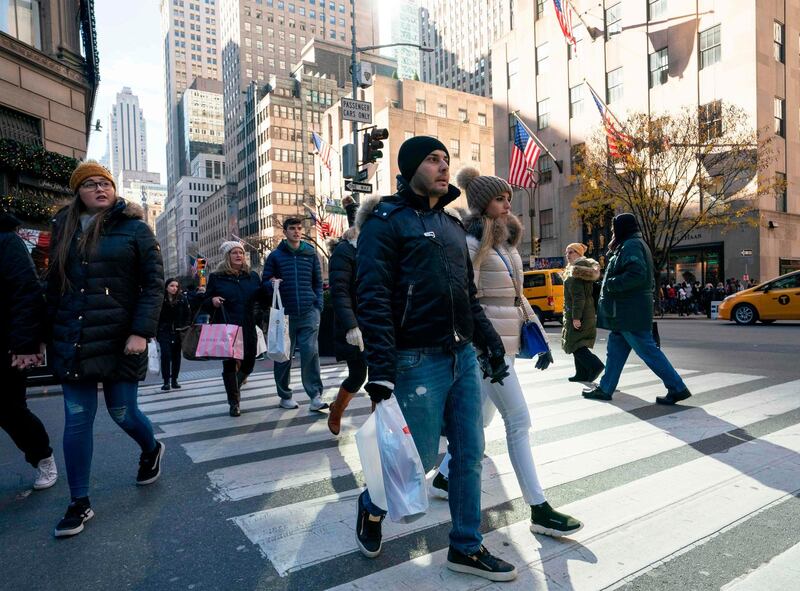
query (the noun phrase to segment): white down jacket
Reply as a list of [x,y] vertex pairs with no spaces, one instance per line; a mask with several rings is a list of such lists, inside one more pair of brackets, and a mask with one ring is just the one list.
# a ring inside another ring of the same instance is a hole
[[[477,297],[484,310],[486,315],[501,338],[507,355],[514,357],[519,350],[521,326],[524,321],[523,311],[515,303],[515,296],[519,297],[528,319],[542,326],[527,300],[521,293],[523,282],[523,265],[518,249],[508,241],[498,245],[486,255],[479,266],[474,266],[474,279],[477,290]],[[467,241],[470,256],[474,263],[480,244],[479,238],[474,235],[476,221],[474,217],[467,226],[469,233]],[[510,265],[515,277],[513,281],[507,266],[503,259]],[[543,334],[548,334],[542,329]]]

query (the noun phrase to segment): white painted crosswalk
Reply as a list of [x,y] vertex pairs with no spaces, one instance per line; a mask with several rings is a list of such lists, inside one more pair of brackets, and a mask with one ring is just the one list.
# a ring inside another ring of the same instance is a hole
[[[581,385],[567,382],[572,360],[558,353],[555,366],[545,372],[536,371],[531,361],[518,361],[517,370],[526,393],[534,427],[534,455],[541,480],[549,494],[562,494],[567,501],[559,507],[584,521],[586,528],[567,541],[532,535],[505,444],[504,425],[498,415],[487,428],[481,502],[485,517],[485,546],[518,567],[520,578],[502,589],[597,589],[621,587],[656,568],[668,568],[676,557],[701,547],[720,533],[797,496],[800,486],[800,380],[778,382],[762,376],[726,372],[678,370],[694,395],[684,406],[662,407],[652,404],[665,388],[645,366],[627,365],[612,403],[584,400]],[[242,417],[229,418],[220,379],[185,383],[182,391],[165,394],[156,388],[143,388],[139,402],[163,438],[168,438],[207,474],[210,492],[249,542],[256,546],[278,577],[290,582],[286,588],[354,590],[501,589],[483,580],[445,570],[448,504],[433,498],[427,515],[411,524],[383,523],[384,542],[391,551],[372,562],[361,557],[355,543],[355,500],[364,484],[353,435],[369,414],[369,399],[358,396],[347,409],[338,438],[328,432],[324,413],[310,412],[301,387],[296,410],[279,410],[272,375],[255,375],[243,390]],[[345,373],[341,365],[324,368],[325,398],[332,399]],[[752,589],[763,576],[754,571],[746,577],[730,576],[731,588]],[[329,578],[319,578],[319,569],[332,569]],[[293,370],[292,383],[299,384],[298,372]],[[349,567],[335,568],[344,557]],[[765,560],[764,569],[776,568]]]

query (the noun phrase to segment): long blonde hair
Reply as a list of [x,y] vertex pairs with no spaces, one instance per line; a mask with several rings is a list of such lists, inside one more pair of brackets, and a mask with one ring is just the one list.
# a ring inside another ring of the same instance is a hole
[[[60,290],[62,294],[68,289],[70,282],[66,275],[66,270],[73,237],[81,226],[80,217],[86,210],[85,206],[78,193],[67,207],[64,217],[64,222],[58,233],[54,238],[56,242],[54,253],[47,272],[48,277],[54,273],[60,284]],[[78,254],[84,255],[93,253],[97,246],[107,214],[116,203],[118,198],[115,194],[114,201],[111,206],[95,215],[86,229],[82,234],[78,243]]]
[[217,273],[236,275],[243,272],[249,274],[250,270],[250,265],[245,252],[241,269],[237,270],[231,265],[230,256],[233,248],[225,254],[222,261],[221,261],[216,270]]

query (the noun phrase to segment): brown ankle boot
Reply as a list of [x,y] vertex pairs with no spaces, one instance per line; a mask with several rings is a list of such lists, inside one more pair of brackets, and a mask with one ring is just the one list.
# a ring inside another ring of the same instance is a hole
[[352,399],[354,394],[347,391],[343,388],[340,389],[335,400],[330,406],[330,413],[327,421],[328,427],[332,434],[338,435],[340,431],[340,425],[342,416],[346,408]]

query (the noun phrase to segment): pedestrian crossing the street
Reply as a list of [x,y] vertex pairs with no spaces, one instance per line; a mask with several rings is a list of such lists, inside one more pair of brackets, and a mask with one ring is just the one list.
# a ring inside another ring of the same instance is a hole
[[[800,380],[782,381],[760,375],[678,369],[694,396],[680,406],[657,406],[653,400],[665,390],[658,378],[637,360],[627,365],[612,403],[584,400],[581,385],[566,381],[574,371],[570,357],[554,352],[556,363],[545,372],[536,371],[532,361],[518,360],[516,367],[532,413],[534,460],[551,504],[583,521],[585,528],[567,540],[534,535],[529,531],[529,507],[525,505],[506,449],[504,425],[498,413],[487,428],[481,495],[485,544],[494,554],[516,565],[520,575],[514,583],[493,584],[479,578],[447,571],[445,565],[450,517],[448,503],[432,497],[427,515],[409,525],[383,521],[384,553],[374,561],[362,557],[355,542],[356,499],[365,484],[353,435],[370,413],[370,399],[360,395],[348,406],[338,438],[328,432],[325,413],[310,412],[297,369],[291,373],[299,409],[280,410],[272,374],[254,374],[242,389],[242,417],[231,419],[220,378],[187,381],[179,392],[162,393],[157,386],[140,389],[140,406],[175,453],[183,453],[208,477],[208,490],[232,525],[258,549],[284,589],[374,590],[559,589],[649,588],[641,582],[674,575],[674,569],[685,579],[687,561],[703,552],[723,555],[716,547],[759,521],[800,506]],[[786,547],[742,558],[733,571],[694,575],[742,590],[764,588],[759,582],[782,570],[776,565],[797,563],[799,537],[787,536]],[[341,365],[323,367],[324,399],[332,400],[347,370]]]

